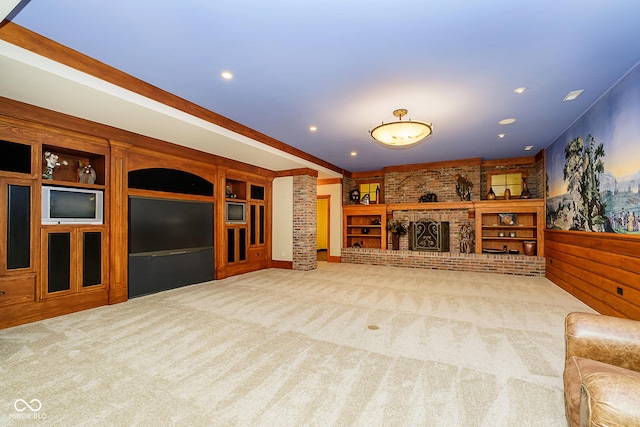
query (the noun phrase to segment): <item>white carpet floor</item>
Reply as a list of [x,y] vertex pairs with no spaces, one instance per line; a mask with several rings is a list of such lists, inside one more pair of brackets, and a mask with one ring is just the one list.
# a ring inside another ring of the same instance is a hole
[[544,278],[328,263],[320,262],[317,270],[306,272],[272,269],[137,298],[121,304],[99,308],[0,331],[0,425],[41,425],[159,426],[163,425],[219,426],[565,426],[561,380],[564,358],[563,321],[569,311],[594,311]]

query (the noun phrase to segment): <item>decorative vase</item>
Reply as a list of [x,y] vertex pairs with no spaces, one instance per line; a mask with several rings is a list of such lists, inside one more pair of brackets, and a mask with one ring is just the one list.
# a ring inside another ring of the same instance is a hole
[[535,241],[525,241],[523,242],[524,250],[524,254],[530,256],[535,256],[537,251],[537,242]]
[[527,199],[531,198],[531,193],[528,189],[527,182],[525,177],[522,177],[522,191],[520,197],[522,199]]
[[487,199],[490,200],[494,200],[496,199],[496,195],[492,188],[491,187],[487,195]]
[[400,237],[398,233],[391,233],[392,239],[392,249],[395,250],[399,250],[400,242]]
[[509,188],[507,188],[504,192],[504,198],[505,200],[509,200],[511,197],[511,192]]

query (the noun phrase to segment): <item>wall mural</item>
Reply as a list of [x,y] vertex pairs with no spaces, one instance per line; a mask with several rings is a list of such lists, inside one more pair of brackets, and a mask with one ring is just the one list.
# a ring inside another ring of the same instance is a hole
[[547,228],[555,229],[622,233],[640,236],[640,65],[636,64],[634,68],[597,102],[547,149]]

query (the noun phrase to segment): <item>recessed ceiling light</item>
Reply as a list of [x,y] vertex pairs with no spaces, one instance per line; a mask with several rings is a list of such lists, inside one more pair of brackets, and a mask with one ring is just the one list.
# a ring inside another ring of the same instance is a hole
[[317,127],[315,126],[310,126],[309,129],[312,133],[313,132],[317,131]]
[[498,135],[499,138],[504,138],[505,136],[505,134],[503,133],[499,134]]
[[521,94],[526,91],[527,88],[523,86],[521,87],[519,87],[514,90],[515,93],[520,94]]
[[357,152],[355,151],[353,151],[349,154],[354,157],[357,156]]
[[501,125],[506,125],[511,124],[517,121],[516,120],[515,118],[506,118],[508,119],[504,119],[498,122]]
[[570,101],[574,100],[580,96],[583,92],[584,90],[580,89],[582,90],[575,90],[568,93],[563,100],[564,101]]
[[532,150],[534,146],[532,145],[529,145],[525,146],[524,150],[526,151],[530,151]]
[[233,74],[232,73],[227,71],[223,71],[221,74],[221,77],[225,79],[229,80],[233,78]]

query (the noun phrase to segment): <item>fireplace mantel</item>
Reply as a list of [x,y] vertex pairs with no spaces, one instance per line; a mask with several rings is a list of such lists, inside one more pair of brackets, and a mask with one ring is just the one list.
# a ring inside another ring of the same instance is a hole
[[497,207],[506,209],[514,207],[538,207],[544,199],[512,199],[508,200],[485,200],[473,201],[418,203],[400,203],[386,204],[386,210],[388,215],[395,211],[430,210],[449,210],[466,209],[473,212],[477,208],[495,208]]

